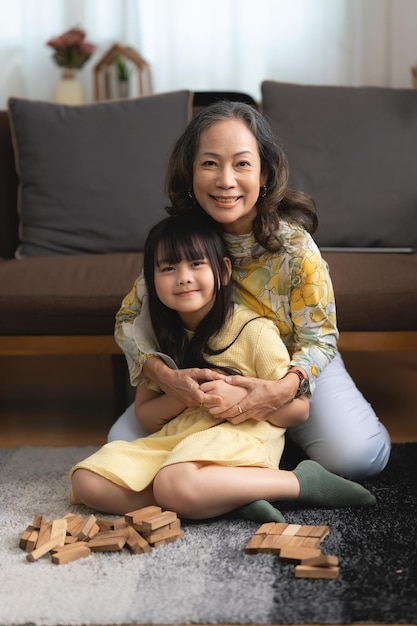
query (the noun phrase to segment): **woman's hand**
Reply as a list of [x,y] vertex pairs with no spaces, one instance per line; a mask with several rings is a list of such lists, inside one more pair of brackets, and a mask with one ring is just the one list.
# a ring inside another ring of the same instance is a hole
[[168,367],[163,361],[156,357],[152,357],[147,360],[144,366],[143,370],[146,377],[157,383],[161,390],[174,397],[179,401],[184,403],[188,407],[195,407],[207,402],[211,407],[221,403],[222,400],[220,396],[212,394],[207,394],[201,390],[200,385],[206,381],[210,381],[224,379],[225,376],[215,371],[208,368],[203,369],[193,368],[174,370]]
[[[224,380],[215,380],[202,383],[200,389],[206,394],[203,404],[204,408],[209,411],[212,415],[220,420],[227,420],[233,423],[238,423],[245,420],[240,419],[239,422],[235,422],[235,415],[240,418],[242,414],[239,409],[241,401],[248,395],[247,390],[242,387],[230,385]],[[208,399],[212,394],[220,398],[222,402],[211,403]],[[231,415],[226,415],[229,410]],[[249,419],[248,415],[243,419]]]
[[[241,423],[247,419],[254,419],[258,421],[268,420],[275,423],[272,419],[273,415],[293,400],[298,388],[297,378],[294,376],[288,376],[276,381],[270,381],[237,375],[235,376],[227,376],[225,382],[230,385],[246,390],[247,395],[236,403],[234,405],[224,399],[222,403],[218,403],[210,409],[210,413],[219,418],[228,420],[235,424]],[[288,424],[282,423],[281,426],[285,427],[293,424]],[[228,394],[227,398],[232,396]]]

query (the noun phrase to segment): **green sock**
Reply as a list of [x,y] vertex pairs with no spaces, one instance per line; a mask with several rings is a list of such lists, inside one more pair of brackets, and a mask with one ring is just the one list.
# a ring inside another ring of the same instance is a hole
[[293,471],[299,481],[300,487],[300,501],[317,506],[327,508],[356,507],[366,507],[374,505],[376,501],[375,497],[366,489],[362,486],[356,483],[331,473],[314,461],[306,460],[300,463]]
[[280,511],[274,507],[271,503],[265,500],[258,500],[234,510],[230,514],[230,516],[235,519],[243,519],[260,523],[275,522],[286,522]]

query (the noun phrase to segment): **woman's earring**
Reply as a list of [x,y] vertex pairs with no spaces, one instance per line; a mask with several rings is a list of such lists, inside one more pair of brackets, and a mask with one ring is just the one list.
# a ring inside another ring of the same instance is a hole
[[267,191],[267,186],[265,185],[264,184],[261,188],[261,197],[264,198],[266,197],[267,193],[268,189]]
[[188,195],[190,199],[193,199],[193,196],[191,187],[189,187],[188,190]]

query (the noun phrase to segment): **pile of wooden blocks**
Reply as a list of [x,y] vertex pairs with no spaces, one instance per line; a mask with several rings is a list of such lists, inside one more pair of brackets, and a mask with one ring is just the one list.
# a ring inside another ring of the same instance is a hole
[[302,578],[313,578],[336,579],[339,573],[339,560],[337,556],[323,554],[319,546],[329,534],[329,526],[313,526],[271,522],[262,525],[251,538],[244,549],[247,554],[264,553],[272,553],[284,560],[295,564],[295,577]]
[[180,520],[175,512],[169,511],[163,511],[159,506],[149,506],[126,514],[124,517],[113,519],[103,518],[90,515],[86,518],[79,514],[68,513],[62,518],[53,519],[49,522],[41,515],[35,515],[33,523],[27,527],[20,538],[20,547],[27,552],[27,560],[32,562],[49,553],[53,564],[64,564],[88,556],[93,552],[99,552],[120,551],[126,546],[133,554],[141,554],[150,552],[152,548],[178,539],[183,536]]

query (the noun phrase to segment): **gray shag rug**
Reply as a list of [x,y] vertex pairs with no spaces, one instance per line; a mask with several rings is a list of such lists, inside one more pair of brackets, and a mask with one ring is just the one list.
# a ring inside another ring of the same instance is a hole
[[246,555],[243,548],[259,525],[251,522],[220,519],[195,523],[183,521],[184,537],[178,541],[155,548],[148,554],[134,555],[125,550],[117,553],[98,553],[65,565],[53,565],[48,556],[30,564],[19,546],[19,537],[37,513],[49,519],[62,516],[69,511],[87,514],[91,510],[68,505],[68,470],[77,461],[91,453],[95,448],[24,447],[0,450],[1,522],[0,562],[1,566],[0,625],[32,625],[199,624],[286,624],[417,623],[417,444],[394,444],[389,467],[377,478],[364,484],[377,496],[378,504],[372,509],[313,510],[297,509],[289,504],[281,508],[288,522],[330,526],[330,534],[322,544],[323,552],[339,555],[341,572],[336,580],[295,579],[293,565],[285,563],[275,556],[266,554]]

